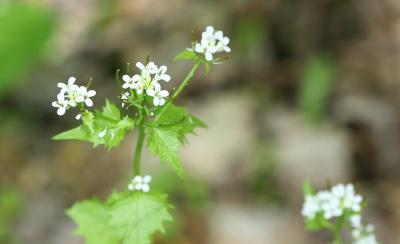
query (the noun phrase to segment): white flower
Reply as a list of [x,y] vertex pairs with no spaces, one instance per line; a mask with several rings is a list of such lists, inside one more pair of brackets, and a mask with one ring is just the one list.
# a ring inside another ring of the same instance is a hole
[[78,95],[76,98],[76,102],[81,103],[83,102],[89,107],[93,106],[93,102],[90,98],[96,95],[96,91],[92,90],[86,90],[88,89],[84,86],[80,86],[78,90]]
[[107,131],[107,128],[104,129],[104,130],[98,133],[98,137],[101,138],[102,138],[106,135]]
[[303,206],[302,211],[302,215],[306,217],[308,219],[314,219],[320,208],[319,204],[318,199],[312,196],[306,196],[306,200]]
[[145,65],[142,63],[137,61],[136,66],[137,67],[141,70],[142,74],[143,76],[143,74],[147,76],[152,75],[150,74],[155,74],[157,71],[157,66],[153,63],[155,62],[149,62],[149,63]]
[[56,85],[60,88],[61,88],[60,94],[61,93],[65,93],[71,90],[73,90],[77,88],[78,86],[74,84],[76,80],[76,78],[74,77],[70,77],[67,82],[67,84],[63,83],[61,83],[61,82]]
[[132,191],[132,190],[136,190],[145,192],[149,192],[150,191],[150,187],[149,185],[152,179],[153,178],[149,175],[147,175],[143,177],[141,176],[135,176],[131,182],[128,186],[128,189]]
[[121,101],[122,99],[121,107],[123,108],[125,107],[125,103],[129,102],[128,101],[129,96],[130,96],[129,92],[125,92],[125,93],[121,95]]
[[154,80],[158,81],[163,80],[167,82],[169,82],[171,78],[170,75],[166,74],[167,68],[165,65],[161,65],[163,66],[160,66],[157,70],[155,74]]
[[[65,114],[66,110],[72,107],[76,107],[80,103],[85,103],[89,107],[93,106],[93,101],[92,103],[91,97],[95,96],[96,92],[93,90],[88,91],[86,87],[82,86],[80,87],[75,84],[76,78],[71,76],[68,80],[67,84],[61,83],[56,84],[60,88],[60,92],[57,96],[57,101],[53,102],[52,106],[57,108],[57,114],[61,116],[61,115]],[[83,115],[79,114],[75,118],[79,121]]]
[[57,114],[60,116],[64,115],[66,111],[69,107],[69,104],[67,100],[66,101],[63,93],[59,93],[57,97],[57,101],[52,102],[52,106],[56,108],[57,108]]
[[354,228],[361,228],[362,224],[361,221],[361,216],[358,214],[351,216],[350,219],[351,226]]
[[153,89],[149,89],[145,92],[150,96],[153,97],[153,102],[154,106],[160,106],[164,105],[165,101],[165,97],[169,96],[169,92],[165,90],[161,90],[161,86],[157,83],[156,82]]
[[80,120],[82,118],[82,114],[80,113],[78,113],[75,118],[76,120]]
[[213,56],[215,53],[222,52],[230,52],[231,50],[228,46],[228,45],[230,41],[228,37],[224,37],[222,31],[214,31],[214,29],[212,26],[208,26],[204,32],[202,34],[202,38],[200,42],[195,44],[195,51],[198,53],[204,53],[206,60],[209,61],[213,60]]
[[[354,186],[350,184],[347,185],[339,184],[333,187],[332,187],[330,191],[319,191],[316,195],[312,196],[307,196],[304,205],[303,203],[302,215],[309,219],[314,219],[317,213],[322,213],[325,219],[329,220],[329,219],[343,215],[345,210],[350,210],[357,213],[357,212],[361,211],[362,196],[356,195],[354,190]],[[356,221],[356,217],[354,217],[354,221]]]
[[[141,62],[137,62],[136,65],[140,70],[140,75],[136,74],[132,77],[125,75],[121,78],[124,80],[123,89],[134,89],[137,94],[141,94],[145,91],[146,95],[153,97],[153,102],[154,106],[161,106],[165,103],[165,99],[169,94],[167,90],[162,90],[159,81],[170,81],[171,76],[167,74],[167,66],[163,65],[159,67],[153,62],[149,62],[149,63],[145,65]],[[122,107],[126,106],[125,105],[125,100],[124,96],[125,95],[121,96],[122,102]]]
[[135,75],[131,77],[128,75],[123,75],[123,77],[122,78],[125,83],[122,86],[122,88],[126,89],[130,88],[128,89],[136,89],[136,85],[138,81],[139,81],[141,77],[139,75]]

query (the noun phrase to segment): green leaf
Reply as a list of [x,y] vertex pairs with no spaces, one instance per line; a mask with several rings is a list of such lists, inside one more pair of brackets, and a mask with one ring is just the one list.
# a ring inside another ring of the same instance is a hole
[[321,122],[325,118],[328,104],[328,99],[333,87],[335,75],[335,65],[332,59],[325,55],[319,55],[310,58],[306,64],[304,69],[300,86],[299,104],[301,111],[308,120],[315,123]]
[[120,120],[121,114],[120,116],[120,112],[117,106],[113,104],[107,99],[106,100],[106,104],[103,108],[102,113],[103,116],[109,119],[116,120]]
[[179,155],[179,150],[180,144],[178,131],[174,128],[165,128],[167,129],[160,128],[150,127],[147,131],[148,137],[147,142],[147,146],[153,155],[158,156],[162,162],[167,162],[171,164],[176,172],[180,177],[184,178],[184,172],[180,162]]
[[89,111],[85,111],[82,116],[82,120],[84,125],[89,129],[91,133],[94,133],[94,117],[93,113],[92,113]]
[[84,126],[80,126],[75,128],[74,128],[58,134],[53,137],[52,139],[55,140],[78,140],[89,141],[91,136],[90,130]]
[[315,195],[315,192],[311,185],[309,181],[307,180],[308,181],[304,181],[303,186],[303,192],[305,196],[311,195]]
[[122,118],[119,109],[115,105],[111,103],[107,99],[106,104],[101,111],[96,111],[94,115],[90,122],[90,127],[84,119],[84,124],[78,127],[59,134],[53,137],[53,140],[79,140],[92,142],[95,147],[99,145],[103,145],[109,149],[113,148],[119,145],[128,130],[134,127],[134,122],[131,118],[127,117]]
[[76,203],[69,209],[67,211],[68,216],[72,218],[78,225],[78,227],[75,232],[75,234],[85,237],[85,244],[117,244],[121,243],[121,238],[117,234],[117,229],[109,225],[110,217],[107,206],[98,200],[94,199],[92,200],[88,200]]
[[17,79],[38,60],[45,46],[51,35],[54,24],[54,16],[48,11],[40,7],[26,4],[6,4],[3,7],[0,2],[0,56],[3,60],[0,63],[0,96],[12,88],[13,82]]
[[186,135],[190,133],[195,135],[195,128],[207,128],[206,124],[196,117],[190,114],[186,111],[184,107],[174,106],[176,105],[171,104],[158,120],[153,125],[157,127],[168,128],[173,128],[177,131],[179,140],[183,145],[186,141]]
[[182,60],[197,60],[198,58],[198,57],[194,51],[192,50],[185,49],[185,50],[181,52],[174,57],[173,61]]
[[166,200],[166,195],[155,192],[148,193],[138,192],[130,192],[128,193],[117,193],[112,195],[112,199],[109,201],[111,218],[110,221],[110,225],[124,241],[123,244],[148,244],[152,243],[152,236],[156,231],[165,232],[163,225],[163,222],[168,221],[172,221],[172,218],[168,211],[171,207]]

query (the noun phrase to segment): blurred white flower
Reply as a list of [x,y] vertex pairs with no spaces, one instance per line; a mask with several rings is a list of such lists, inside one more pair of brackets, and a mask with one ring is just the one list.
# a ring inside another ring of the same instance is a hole
[[149,192],[150,191],[150,187],[149,185],[152,179],[153,178],[149,175],[147,175],[143,177],[141,176],[135,176],[129,185],[128,184],[128,189],[131,191],[136,190],[145,192]]
[[[122,78],[125,83],[121,86],[125,89],[134,89],[137,94],[141,94],[145,91],[146,95],[153,97],[153,106],[161,106],[165,103],[165,99],[169,94],[167,90],[162,90],[159,81],[170,81],[171,76],[167,74],[167,66],[163,65],[159,67],[153,62],[149,62],[149,63],[145,65],[141,62],[137,62],[136,65],[140,70],[140,75],[136,74],[131,77],[125,74]],[[122,101],[123,99],[122,107],[126,106],[125,105],[123,95],[121,97]]]
[[161,66],[157,69],[157,70],[155,74],[154,80],[158,81],[163,80],[167,82],[169,82],[171,78],[170,75],[166,74],[167,68],[167,66],[163,65]]
[[126,103],[128,102],[128,99],[130,95],[129,92],[125,92],[125,93],[121,95],[121,101],[122,99],[121,107],[124,108]]
[[161,90],[161,87],[157,82],[152,89],[148,89],[146,92],[149,96],[153,97],[153,102],[154,106],[161,106],[165,104],[165,97],[167,97],[169,96],[169,92],[165,90]]
[[350,210],[357,213],[357,212],[361,211],[362,197],[355,194],[354,187],[352,184],[347,184],[346,186],[342,184],[337,185],[332,187],[330,191],[319,191],[316,195],[312,196],[306,196],[306,199],[303,205],[302,215],[309,219],[313,219],[318,212],[322,213],[325,219],[329,220],[334,217],[338,217],[342,215],[346,210]]
[[204,53],[206,60],[209,61],[213,60],[213,55],[219,52],[228,52],[228,54],[231,50],[229,46],[228,48],[228,45],[230,41],[228,37],[224,37],[222,31],[215,31],[213,26],[208,26],[204,32],[202,33],[202,37],[200,42],[195,44],[195,51],[198,53]]
[[89,107],[93,106],[93,102],[90,98],[96,95],[96,91],[92,90],[86,90],[88,89],[84,86],[80,86],[78,90],[78,94],[76,98],[76,102],[81,103],[83,102]]
[[[86,87],[82,86],[75,85],[76,77],[70,77],[66,84],[61,82],[56,85],[61,89],[57,96],[57,101],[52,102],[52,106],[57,108],[57,115],[64,115],[67,110],[72,107],[76,107],[79,103],[83,103],[89,107],[93,106],[93,102],[90,98],[96,95],[96,93],[93,89],[88,91]],[[80,112],[75,118],[78,120],[82,118]]]
[[104,130],[98,133],[98,137],[100,138],[104,138],[104,136],[105,136],[107,132],[107,128],[104,129]]
[[66,101],[63,93],[59,93],[57,97],[57,101],[52,102],[52,106],[56,108],[57,108],[57,114],[60,116],[64,115],[66,111],[69,107],[69,105],[67,99]]

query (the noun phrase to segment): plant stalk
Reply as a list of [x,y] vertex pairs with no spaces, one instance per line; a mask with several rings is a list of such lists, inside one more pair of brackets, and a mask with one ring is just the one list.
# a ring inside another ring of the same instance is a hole
[[200,66],[202,61],[198,59],[188,74],[179,86],[173,95],[166,103],[162,108],[155,118],[154,121],[157,121],[168,108],[172,103],[182,92],[185,89],[189,82],[193,77]]
[[145,132],[143,124],[141,124],[138,128],[138,139],[135,150],[134,160],[133,165],[134,163],[134,175],[141,175],[141,158],[142,150],[144,142],[145,136]]

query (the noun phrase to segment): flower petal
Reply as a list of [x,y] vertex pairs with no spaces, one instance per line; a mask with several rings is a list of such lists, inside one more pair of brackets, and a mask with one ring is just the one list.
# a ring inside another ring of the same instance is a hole
[[166,74],[163,74],[161,77],[161,79],[167,82],[169,82],[171,78],[171,76]]
[[57,114],[60,116],[64,115],[66,111],[67,110],[63,107],[59,107],[57,110]]
[[206,52],[205,55],[205,57],[207,61],[211,61],[213,58],[213,56],[211,52]]
[[153,102],[154,106],[158,106],[160,103],[160,99],[158,97],[154,97]]
[[89,98],[88,97],[85,101],[85,103],[88,107],[92,107],[93,105],[93,101]]
[[160,93],[161,97],[165,97],[169,96],[169,92],[167,90],[164,90],[160,91]]
[[94,90],[89,90],[87,94],[88,97],[92,97],[96,95],[96,91]]
[[128,82],[132,81],[131,80],[131,77],[128,75],[123,75],[122,77],[123,81]]
[[140,70],[144,70],[145,68],[145,67],[141,62],[137,62],[136,65],[136,67],[140,69]]
[[146,90],[146,94],[149,96],[154,97],[155,93],[155,91],[151,89],[147,89],[149,90]]

